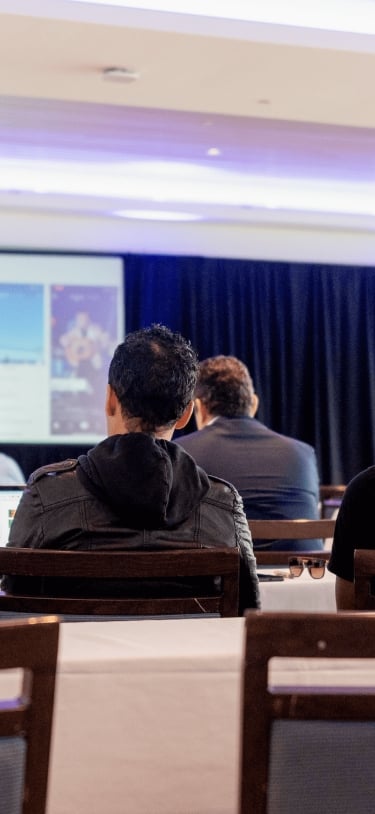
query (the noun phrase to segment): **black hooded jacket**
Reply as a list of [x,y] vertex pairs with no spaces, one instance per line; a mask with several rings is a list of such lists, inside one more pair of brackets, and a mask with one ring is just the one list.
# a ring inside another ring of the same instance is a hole
[[258,583],[250,533],[240,497],[232,485],[207,475],[180,446],[139,432],[108,437],[84,456],[39,468],[31,475],[12,524],[8,545],[16,547],[79,549],[156,549],[223,546],[239,547],[242,561],[242,590],[241,607],[259,607]]

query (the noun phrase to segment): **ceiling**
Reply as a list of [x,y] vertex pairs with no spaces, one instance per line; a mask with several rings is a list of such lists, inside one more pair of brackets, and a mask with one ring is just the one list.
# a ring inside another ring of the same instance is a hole
[[[188,218],[217,223],[277,222],[346,226],[375,231],[375,34],[223,19],[98,5],[67,0],[11,0],[0,0],[0,211],[57,212],[112,218],[127,217]],[[132,76],[105,76],[107,68],[125,68]],[[371,32],[375,17],[362,27]]]

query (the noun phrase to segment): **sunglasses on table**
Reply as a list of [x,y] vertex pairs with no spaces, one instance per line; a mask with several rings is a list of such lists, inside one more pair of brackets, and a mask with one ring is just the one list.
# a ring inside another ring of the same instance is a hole
[[316,558],[291,557],[288,561],[290,575],[293,577],[300,577],[306,567],[312,579],[320,579],[325,575],[326,561],[323,559]]

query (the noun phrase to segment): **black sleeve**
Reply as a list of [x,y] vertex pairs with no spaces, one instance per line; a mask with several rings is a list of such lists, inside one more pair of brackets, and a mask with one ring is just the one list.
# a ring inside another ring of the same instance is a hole
[[375,467],[371,467],[355,477],[349,484],[345,492],[336,521],[334,536],[328,569],[339,577],[349,581],[354,581],[354,552],[355,548],[375,549]]

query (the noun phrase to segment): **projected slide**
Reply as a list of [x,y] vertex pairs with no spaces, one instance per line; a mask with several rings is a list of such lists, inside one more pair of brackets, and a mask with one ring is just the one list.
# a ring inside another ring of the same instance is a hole
[[44,306],[43,301],[44,293],[42,285],[14,284],[0,284],[0,364],[42,364],[44,360],[44,325],[43,314]]
[[120,258],[52,255],[23,255],[0,253],[0,442],[31,443],[95,443],[106,436],[104,404],[109,362],[116,346],[124,338],[123,297],[123,266]]

